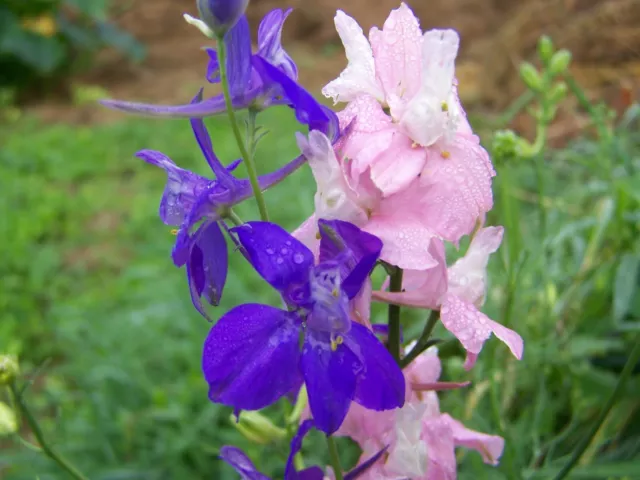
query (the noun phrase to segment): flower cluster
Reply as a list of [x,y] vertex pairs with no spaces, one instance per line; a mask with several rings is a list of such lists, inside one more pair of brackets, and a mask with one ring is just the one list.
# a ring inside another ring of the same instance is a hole
[[[258,28],[257,52],[252,53],[249,25],[243,13],[248,1],[198,1],[201,19],[186,19],[218,42],[217,49],[208,49],[207,81],[222,84],[224,93],[204,99],[201,91],[186,105],[163,106],[108,100],[103,104],[126,112],[190,119],[197,142],[216,179],[210,179],[181,168],[159,151],[143,150],[137,156],[165,170],[168,178],[159,211],[163,223],[176,227],[177,239],[171,256],[176,266],[185,268],[194,306],[205,318],[212,319],[204,303],[219,305],[228,272],[227,237],[235,249],[282,299],[281,307],[252,303],[240,304],[217,318],[203,344],[202,367],[211,401],[231,406],[238,417],[245,410],[259,410],[281,400],[309,403],[297,434],[293,437],[284,479],[322,479],[326,475],[319,466],[297,471],[293,464],[307,432],[314,427],[329,436],[349,436],[362,447],[362,463],[345,475],[335,461],[327,474],[340,478],[400,479],[453,479],[456,475],[455,447],[478,449],[486,463],[497,464],[503,448],[503,439],[471,431],[439,409],[436,391],[463,387],[467,383],[439,382],[441,367],[437,351],[424,336],[402,350],[398,322],[371,326],[371,301],[391,303],[395,312],[402,306],[429,309],[468,351],[464,368],[471,369],[492,332],[520,359],[524,345],[519,335],[485,316],[479,309],[486,295],[486,269],[489,256],[500,247],[503,227],[484,227],[485,215],[492,207],[492,179],[495,174],[490,158],[471,129],[456,92],[455,63],[460,38],[454,30],[421,31],[418,21],[406,3],[391,12],[382,29],[372,28],[367,39],[355,20],[339,10],[334,20],[349,62],[342,74],[323,89],[324,95],[347,105],[337,113],[317,102],[297,81],[297,66],[280,44],[282,26],[290,11],[275,10],[267,14]],[[246,143],[239,137],[234,111],[247,110],[254,119],[260,111],[277,104],[291,107],[308,134],[297,133],[300,155],[272,173],[257,177],[247,145],[258,141],[251,131]],[[308,162],[317,183],[314,214],[292,234],[267,219],[261,194]],[[243,157],[225,166],[216,156],[202,117],[228,113]],[[245,478],[267,479],[240,449],[224,446],[220,456]],[[240,221],[233,211],[235,205],[254,196],[261,207],[261,221]],[[448,267],[444,243],[458,247],[463,236],[472,236],[467,253]],[[374,291],[369,275],[380,264],[390,272],[391,279]],[[250,178],[235,178],[234,170],[245,163]]]

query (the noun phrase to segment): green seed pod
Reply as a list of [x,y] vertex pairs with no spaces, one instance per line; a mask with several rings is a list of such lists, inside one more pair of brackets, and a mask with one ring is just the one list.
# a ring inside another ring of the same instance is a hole
[[550,37],[546,35],[540,37],[537,48],[538,50],[538,55],[540,59],[546,66],[554,54],[554,46],[552,41]]
[[553,55],[549,62],[548,70],[550,75],[555,76],[565,73],[568,68],[571,61],[572,57],[571,53],[566,49],[562,49],[553,54]]
[[542,78],[539,73],[536,69],[532,64],[527,62],[523,62],[520,67],[520,75],[526,86],[530,89],[535,92],[541,92],[544,87]]

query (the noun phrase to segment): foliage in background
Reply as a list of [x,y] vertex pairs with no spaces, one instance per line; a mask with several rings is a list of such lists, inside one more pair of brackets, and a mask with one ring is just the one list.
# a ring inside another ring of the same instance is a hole
[[[276,435],[257,445],[242,439],[256,432],[236,428],[226,407],[209,403],[200,369],[201,345],[210,325],[192,310],[183,271],[172,268],[168,256],[174,239],[155,215],[165,174],[131,157],[141,147],[164,151],[182,166],[204,174],[205,166],[186,122],[127,118],[117,124],[91,127],[45,126],[25,117],[0,133],[0,209],[6,213],[0,222],[2,261],[0,265],[0,352],[19,355],[23,374],[33,383],[25,393],[51,441],[94,479],[238,478],[215,458],[222,444],[241,445],[254,460],[278,479],[287,451]],[[474,370],[465,373],[458,350],[443,348],[446,380],[472,380],[470,389],[441,393],[442,408],[475,429],[502,434],[508,443],[499,469],[485,470],[477,453],[460,452],[460,479],[548,479],[558,473],[583,439],[591,440],[571,479],[640,478],[640,383],[637,368],[613,409],[592,440],[588,434],[617,381],[640,326],[640,138],[636,106],[617,124],[590,104],[565,70],[549,75],[551,54],[541,45],[542,69],[535,74],[544,82],[526,95],[539,124],[536,139],[529,143],[512,133],[500,133],[491,141],[497,168],[495,208],[487,222],[506,226],[505,242],[489,266],[491,283],[485,309],[489,315],[522,334],[527,348],[522,362],[514,361],[496,340],[489,341]],[[596,125],[597,137],[578,139],[562,150],[550,151],[539,138],[552,120],[557,99],[550,94],[562,83],[581,100]],[[310,213],[315,186],[309,169],[301,169],[280,188],[266,192],[275,221],[292,230]],[[14,435],[0,450],[0,475],[11,480],[65,478],[47,458],[29,449]],[[295,123],[290,111],[275,109],[263,114],[273,136],[257,153],[258,168],[265,172],[285,163],[298,152],[289,132]],[[221,312],[243,301],[249,291],[256,302],[278,301],[236,253],[229,252],[234,269]],[[216,150],[227,164],[235,146],[224,120],[210,120]],[[304,455],[309,464],[319,463],[325,449],[316,440],[304,444]],[[407,337],[416,332],[416,311],[402,320]],[[342,465],[351,466],[358,456],[356,448],[344,448]],[[256,216],[250,201],[238,210],[242,218]],[[381,304],[372,313],[382,322],[386,311]],[[282,419],[277,405],[269,413],[269,419]],[[447,333],[439,327],[435,335],[442,338]],[[21,436],[34,439],[24,427]]]
[[142,46],[126,32],[120,30],[108,20],[108,0],[0,0],[0,87],[20,90],[35,86],[46,87],[48,83],[77,69],[85,67],[90,64],[94,55],[103,47],[114,47],[137,61],[141,59],[144,52]]

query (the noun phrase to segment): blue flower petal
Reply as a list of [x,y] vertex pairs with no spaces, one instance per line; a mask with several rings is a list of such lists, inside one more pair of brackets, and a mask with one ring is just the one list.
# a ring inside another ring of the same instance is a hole
[[337,261],[341,263],[342,288],[351,300],[355,297],[374,267],[382,249],[382,241],[375,236],[363,231],[351,223],[338,220],[321,220],[318,223],[321,236],[320,249],[320,261]]
[[405,379],[401,370],[385,347],[372,332],[365,327],[354,322],[351,326],[351,330],[345,334],[343,346],[356,353],[362,365],[362,370],[358,373],[354,401],[368,409],[379,411],[403,407],[405,399]]
[[165,170],[167,174],[167,182],[159,209],[159,216],[166,225],[177,226],[182,224],[196,202],[200,194],[211,184],[211,180],[179,167],[168,157],[160,152],[152,150],[143,150],[138,152],[136,156],[149,163]]
[[202,297],[210,304],[217,306],[220,301],[227,276],[228,264],[228,253],[225,238],[217,222],[212,222],[201,226],[194,236],[195,240],[192,247],[189,260],[186,265],[187,276],[189,283],[192,301],[195,307],[201,315],[210,320],[210,318],[203,308]]
[[317,428],[329,435],[335,432],[343,422],[356,390],[356,377],[363,368],[362,362],[356,354],[344,345],[336,345],[335,352],[332,348],[330,334],[314,331],[309,329],[306,333],[302,356],[301,366],[307,390],[310,409]]
[[207,67],[206,79],[211,83],[218,83],[221,81],[219,63],[217,52],[214,48],[204,48],[209,57],[209,61]]
[[262,175],[258,178],[259,186],[264,190],[279,183],[305,163],[307,162],[307,158],[301,155],[277,170],[268,174]]
[[239,241],[246,251],[249,261],[260,275],[271,285],[280,292],[285,293],[298,286],[306,283],[308,279],[308,272],[314,262],[313,253],[303,244],[278,225],[268,222],[248,222],[241,226],[230,230],[237,235]]
[[244,410],[256,410],[268,406],[290,391],[299,381],[299,362],[300,358],[299,339],[300,325],[295,314],[283,311],[269,306],[257,304],[245,304],[234,308],[226,314],[212,327],[204,344],[202,366],[205,378],[209,385],[209,398],[213,401]]
[[241,476],[242,480],[271,480],[270,478],[257,470],[253,463],[242,450],[236,447],[228,446],[223,446],[220,450],[220,458],[234,468]]
[[280,85],[290,105],[295,111],[296,117],[299,122],[308,125],[310,130],[319,130],[326,134],[329,133],[329,127],[333,125],[333,120],[328,113],[328,109],[322,107],[310,93],[283,72],[278,68],[259,56],[253,56],[253,65],[263,78],[267,78],[274,83]]
[[[174,105],[160,105],[114,100],[101,100],[100,102],[103,106],[128,113],[158,117],[181,118],[206,117],[226,113],[226,108],[224,96],[220,94],[196,104]],[[248,107],[256,97],[243,96],[232,98],[232,103],[235,109],[243,109]]]
[[[380,458],[387,450],[389,446],[385,446],[384,448],[379,451],[371,457],[362,463],[346,474],[344,476],[344,480],[354,480],[362,475],[368,471]],[[410,480],[409,478],[405,480]]]
[[294,466],[294,457],[301,449],[304,438],[307,434],[314,426],[313,420],[309,419],[301,423],[296,434],[293,438],[290,445],[290,450],[285,469],[284,480],[298,480],[297,473]]
[[250,81],[252,68],[251,61],[252,54],[251,47],[250,29],[247,18],[244,14],[233,27],[225,34],[224,41],[227,48],[227,66],[229,85],[231,96],[235,97],[243,95]]
[[279,68],[288,76],[293,79],[297,79],[297,66],[281,45],[281,37],[283,25],[288,16],[292,11],[291,7],[285,11],[279,9],[275,9],[265,15],[260,24],[258,31],[258,55],[266,60],[273,65]]

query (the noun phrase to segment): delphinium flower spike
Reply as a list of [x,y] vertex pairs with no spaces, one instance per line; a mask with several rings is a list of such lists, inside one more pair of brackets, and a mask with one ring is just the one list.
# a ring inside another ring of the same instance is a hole
[[[164,169],[167,173],[167,182],[159,210],[160,217],[165,224],[178,228],[176,241],[172,253],[173,262],[179,267],[186,265],[187,276],[194,305],[203,316],[209,318],[203,306],[202,297],[211,305],[218,305],[221,297],[227,274],[227,249],[225,239],[218,223],[224,219],[231,207],[251,197],[252,193],[250,182],[246,179],[238,179],[230,173],[239,163],[238,159],[225,168],[214,153],[212,142],[202,119],[193,118],[191,124],[195,137],[206,160],[216,178],[210,179],[179,167],[169,158],[160,152],[152,150],[143,150],[137,153],[138,157],[149,163]],[[278,183],[305,163],[305,157],[299,156],[276,171],[259,177],[259,185],[264,190]],[[201,100],[201,92],[194,98],[194,102]]]
[[[301,449],[303,440],[306,435],[314,426],[313,420],[305,420],[300,426],[297,433],[292,439],[290,451],[285,468],[284,480],[323,480],[325,477],[323,470],[317,466],[308,467],[301,471],[297,471],[294,465],[294,458]],[[242,480],[271,480],[271,478],[260,472],[242,450],[236,447],[228,446],[222,446],[220,453],[220,458],[233,467],[241,476]],[[354,480],[360,477],[368,471],[380,458],[387,451],[386,447],[384,447],[357,466],[352,470],[344,475],[344,480]]]
[[372,410],[387,410],[402,406],[404,399],[404,378],[401,371],[383,345],[367,327],[351,321],[349,303],[359,292],[378,258],[382,245],[379,239],[346,222],[319,220],[321,240],[318,265],[314,265],[314,255],[309,249],[279,226],[266,222],[251,222],[231,230],[236,235],[247,257],[259,274],[282,295],[287,311],[261,304],[244,304],[236,307],[223,316],[212,328],[205,342],[203,356],[203,371],[209,386],[209,399],[242,410],[256,410],[271,404],[305,382],[312,416],[318,429],[330,434],[338,429],[352,401]]

